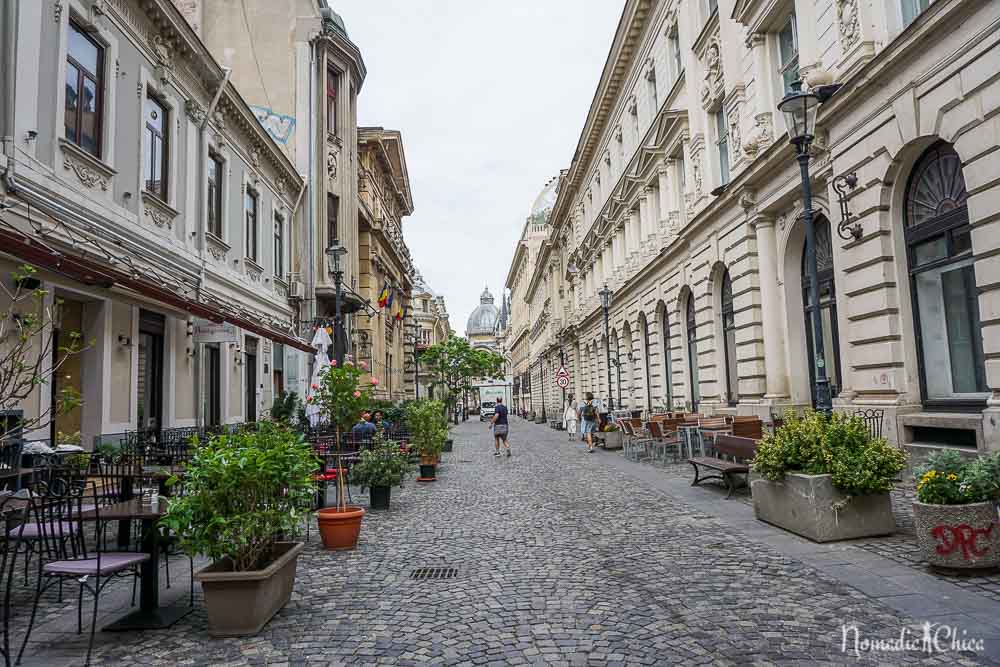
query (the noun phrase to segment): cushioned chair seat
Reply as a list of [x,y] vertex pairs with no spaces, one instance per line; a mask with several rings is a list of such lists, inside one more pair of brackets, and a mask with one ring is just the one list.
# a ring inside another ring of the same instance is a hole
[[46,564],[43,568],[44,572],[51,574],[78,575],[99,575],[103,576],[124,570],[149,559],[149,554],[126,552],[106,552],[101,554],[100,573],[97,572],[97,558],[85,559],[56,561]]
[[[41,536],[41,528],[40,524],[32,522],[24,525],[22,533],[20,527],[13,528],[7,533],[10,538],[18,538],[19,534],[22,539],[39,539]],[[62,522],[61,527],[54,524],[47,526],[47,531],[52,538],[62,535],[70,535],[77,529],[77,525],[70,522]]]

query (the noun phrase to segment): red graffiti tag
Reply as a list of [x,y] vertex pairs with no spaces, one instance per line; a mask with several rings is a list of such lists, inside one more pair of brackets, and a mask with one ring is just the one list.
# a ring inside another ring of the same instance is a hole
[[968,560],[972,557],[980,558],[990,549],[988,544],[982,549],[977,548],[976,542],[979,537],[989,538],[993,528],[993,524],[984,529],[976,529],[966,524],[955,526],[939,525],[931,531],[932,536],[940,541],[936,548],[937,553],[941,555],[948,555],[961,547],[963,559]]

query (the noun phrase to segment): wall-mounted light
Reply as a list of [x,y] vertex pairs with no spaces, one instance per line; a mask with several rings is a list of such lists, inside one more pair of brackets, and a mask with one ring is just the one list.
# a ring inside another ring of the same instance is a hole
[[125,347],[129,347],[132,345],[132,341],[130,337],[123,335],[119,335],[117,338],[119,345]]

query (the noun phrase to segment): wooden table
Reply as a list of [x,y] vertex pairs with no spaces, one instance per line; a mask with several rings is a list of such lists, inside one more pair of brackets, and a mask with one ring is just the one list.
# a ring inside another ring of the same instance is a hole
[[81,514],[84,521],[97,521],[99,512],[100,520],[115,520],[126,523],[136,520],[141,521],[142,531],[142,549],[150,558],[140,565],[140,609],[130,613],[103,629],[107,631],[119,631],[168,628],[178,620],[192,611],[192,608],[159,607],[159,554],[160,550],[159,533],[156,524],[165,513],[167,503],[161,501],[156,510],[138,498],[101,507]]

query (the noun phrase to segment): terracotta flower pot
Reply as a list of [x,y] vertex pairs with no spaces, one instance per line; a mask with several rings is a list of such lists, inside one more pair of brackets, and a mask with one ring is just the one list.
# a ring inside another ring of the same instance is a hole
[[963,570],[1000,567],[1000,531],[996,506],[991,502],[987,502],[959,505],[942,505],[913,502],[916,536],[923,556],[932,567]]
[[362,519],[365,513],[365,509],[357,506],[349,505],[342,511],[335,507],[318,510],[317,517],[320,534],[325,548],[329,550],[347,550],[355,548],[359,537]]

